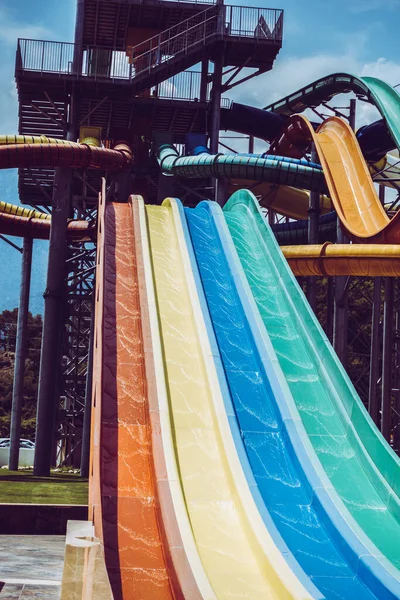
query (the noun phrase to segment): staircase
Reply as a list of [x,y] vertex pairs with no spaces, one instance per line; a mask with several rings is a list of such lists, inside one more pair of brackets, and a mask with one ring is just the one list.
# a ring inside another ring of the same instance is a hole
[[224,31],[224,24],[223,13],[218,5],[214,5],[147,40],[133,47],[128,48],[127,53],[130,63],[133,67],[132,84],[135,92],[152,87],[168,79],[174,75],[192,66],[201,60],[204,47],[222,38]]

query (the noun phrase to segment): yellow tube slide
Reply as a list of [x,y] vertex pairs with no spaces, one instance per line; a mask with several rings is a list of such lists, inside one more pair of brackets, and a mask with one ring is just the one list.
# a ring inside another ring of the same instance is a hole
[[38,211],[34,209],[31,209],[5,202],[0,200],[0,213],[4,213],[12,215],[19,216],[27,218],[31,218],[47,220],[51,220],[51,215]]
[[0,145],[39,144],[63,144],[67,142],[66,140],[54,138],[49,138],[43,135],[37,136],[11,135],[0,135]]
[[400,277],[400,245],[349,244],[345,245],[328,243],[323,245],[289,246],[282,246],[281,249],[293,272],[297,276],[336,276],[347,275],[376,277],[374,276]]
[[272,541],[261,521],[242,471],[231,434],[217,375],[215,361],[209,341],[187,247],[178,204],[174,199],[167,199],[161,207],[147,206],[150,248],[168,394],[179,475],[186,506],[198,552],[208,578],[218,600],[250,597],[254,600],[301,598],[311,598],[297,579]]
[[[261,196],[260,205],[265,208],[269,208],[281,215],[296,219],[306,219],[308,215],[309,201],[310,193],[306,190],[297,189],[290,186],[282,186],[265,182],[260,182],[236,179],[232,181],[232,187],[229,193],[233,193],[238,189],[249,189],[257,197]],[[320,197],[320,208],[321,214],[325,214],[333,210],[333,205],[329,197],[321,194]]]

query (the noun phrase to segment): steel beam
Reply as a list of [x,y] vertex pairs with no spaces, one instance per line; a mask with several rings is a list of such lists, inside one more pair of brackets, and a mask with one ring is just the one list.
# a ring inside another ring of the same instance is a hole
[[10,435],[9,470],[18,470],[19,457],[21,418],[23,399],[24,376],[27,339],[27,328],[29,304],[31,275],[33,238],[24,238],[23,246],[21,279],[17,326],[15,356],[11,419]]

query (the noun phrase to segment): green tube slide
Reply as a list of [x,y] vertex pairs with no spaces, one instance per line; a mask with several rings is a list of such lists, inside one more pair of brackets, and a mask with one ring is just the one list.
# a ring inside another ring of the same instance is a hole
[[251,191],[241,190],[233,195],[224,208],[225,218],[254,297],[310,440],[324,469],[341,500],[382,555],[382,561],[388,559],[396,568],[400,569],[400,461],[383,438],[369,416],[298,285]]
[[326,193],[327,189],[323,172],[319,169],[309,166],[276,158],[218,154],[214,155],[208,154],[201,154],[197,156],[180,156],[177,150],[171,144],[162,144],[157,151],[157,158],[163,173],[177,177],[188,178],[221,177],[241,179],[247,179],[255,181],[265,181],[282,185],[287,185],[302,189],[307,189],[320,193]]

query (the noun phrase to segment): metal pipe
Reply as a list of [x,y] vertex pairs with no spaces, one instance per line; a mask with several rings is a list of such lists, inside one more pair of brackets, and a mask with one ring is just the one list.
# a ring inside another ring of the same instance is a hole
[[19,460],[20,435],[23,398],[24,378],[27,337],[27,327],[29,304],[32,260],[32,252],[33,242],[32,238],[25,237],[23,244],[22,265],[20,295],[18,312],[15,357],[13,388],[11,415],[10,440],[9,462],[8,466],[9,470],[18,470]]
[[91,306],[92,310],[91,319],[87,369],[85,396],[85,402],[83,423],[81,453],[80,474],[82,478],[89,478],[89,473],[90,445],[91,429],[92,388],[93,372],[93,355],[94,337],[95,315],[95,305],[94,301],[95,297],[95,293],[93,290],[92,302]]
[[66,270],[67,248],[67,226],[70,208],[70,203],[72,180],[72,168],[58,168],[56,170],[53,197],[53,206],[50,235],[49,254],[46,289],[44,295],[45,303],[39,381],[34,468],[34,474],[40,476],[49,476],[52,454],[55,418],[58,400],[57,394],[59,385],[61,362],[61,348],[63,315],[62,313]]
[[369,413],[375,423],[379,428],[379,406],[377,393],[379,373],[380,338],[380,322],[381,300],[381,278],[377,276],[374,280],[373,305],[371,331],[371,342],[370,363],[368,409]]
[[394,280],[391,278],[385,278],[384,288],[385,292],[384,299],[383,339],[382,370],[382,383],[381,406],[381,432],[387,441],[390,441],[391,427],[391,403],[392,381],[392,361],[393,339],[393,319],[394,297]]

